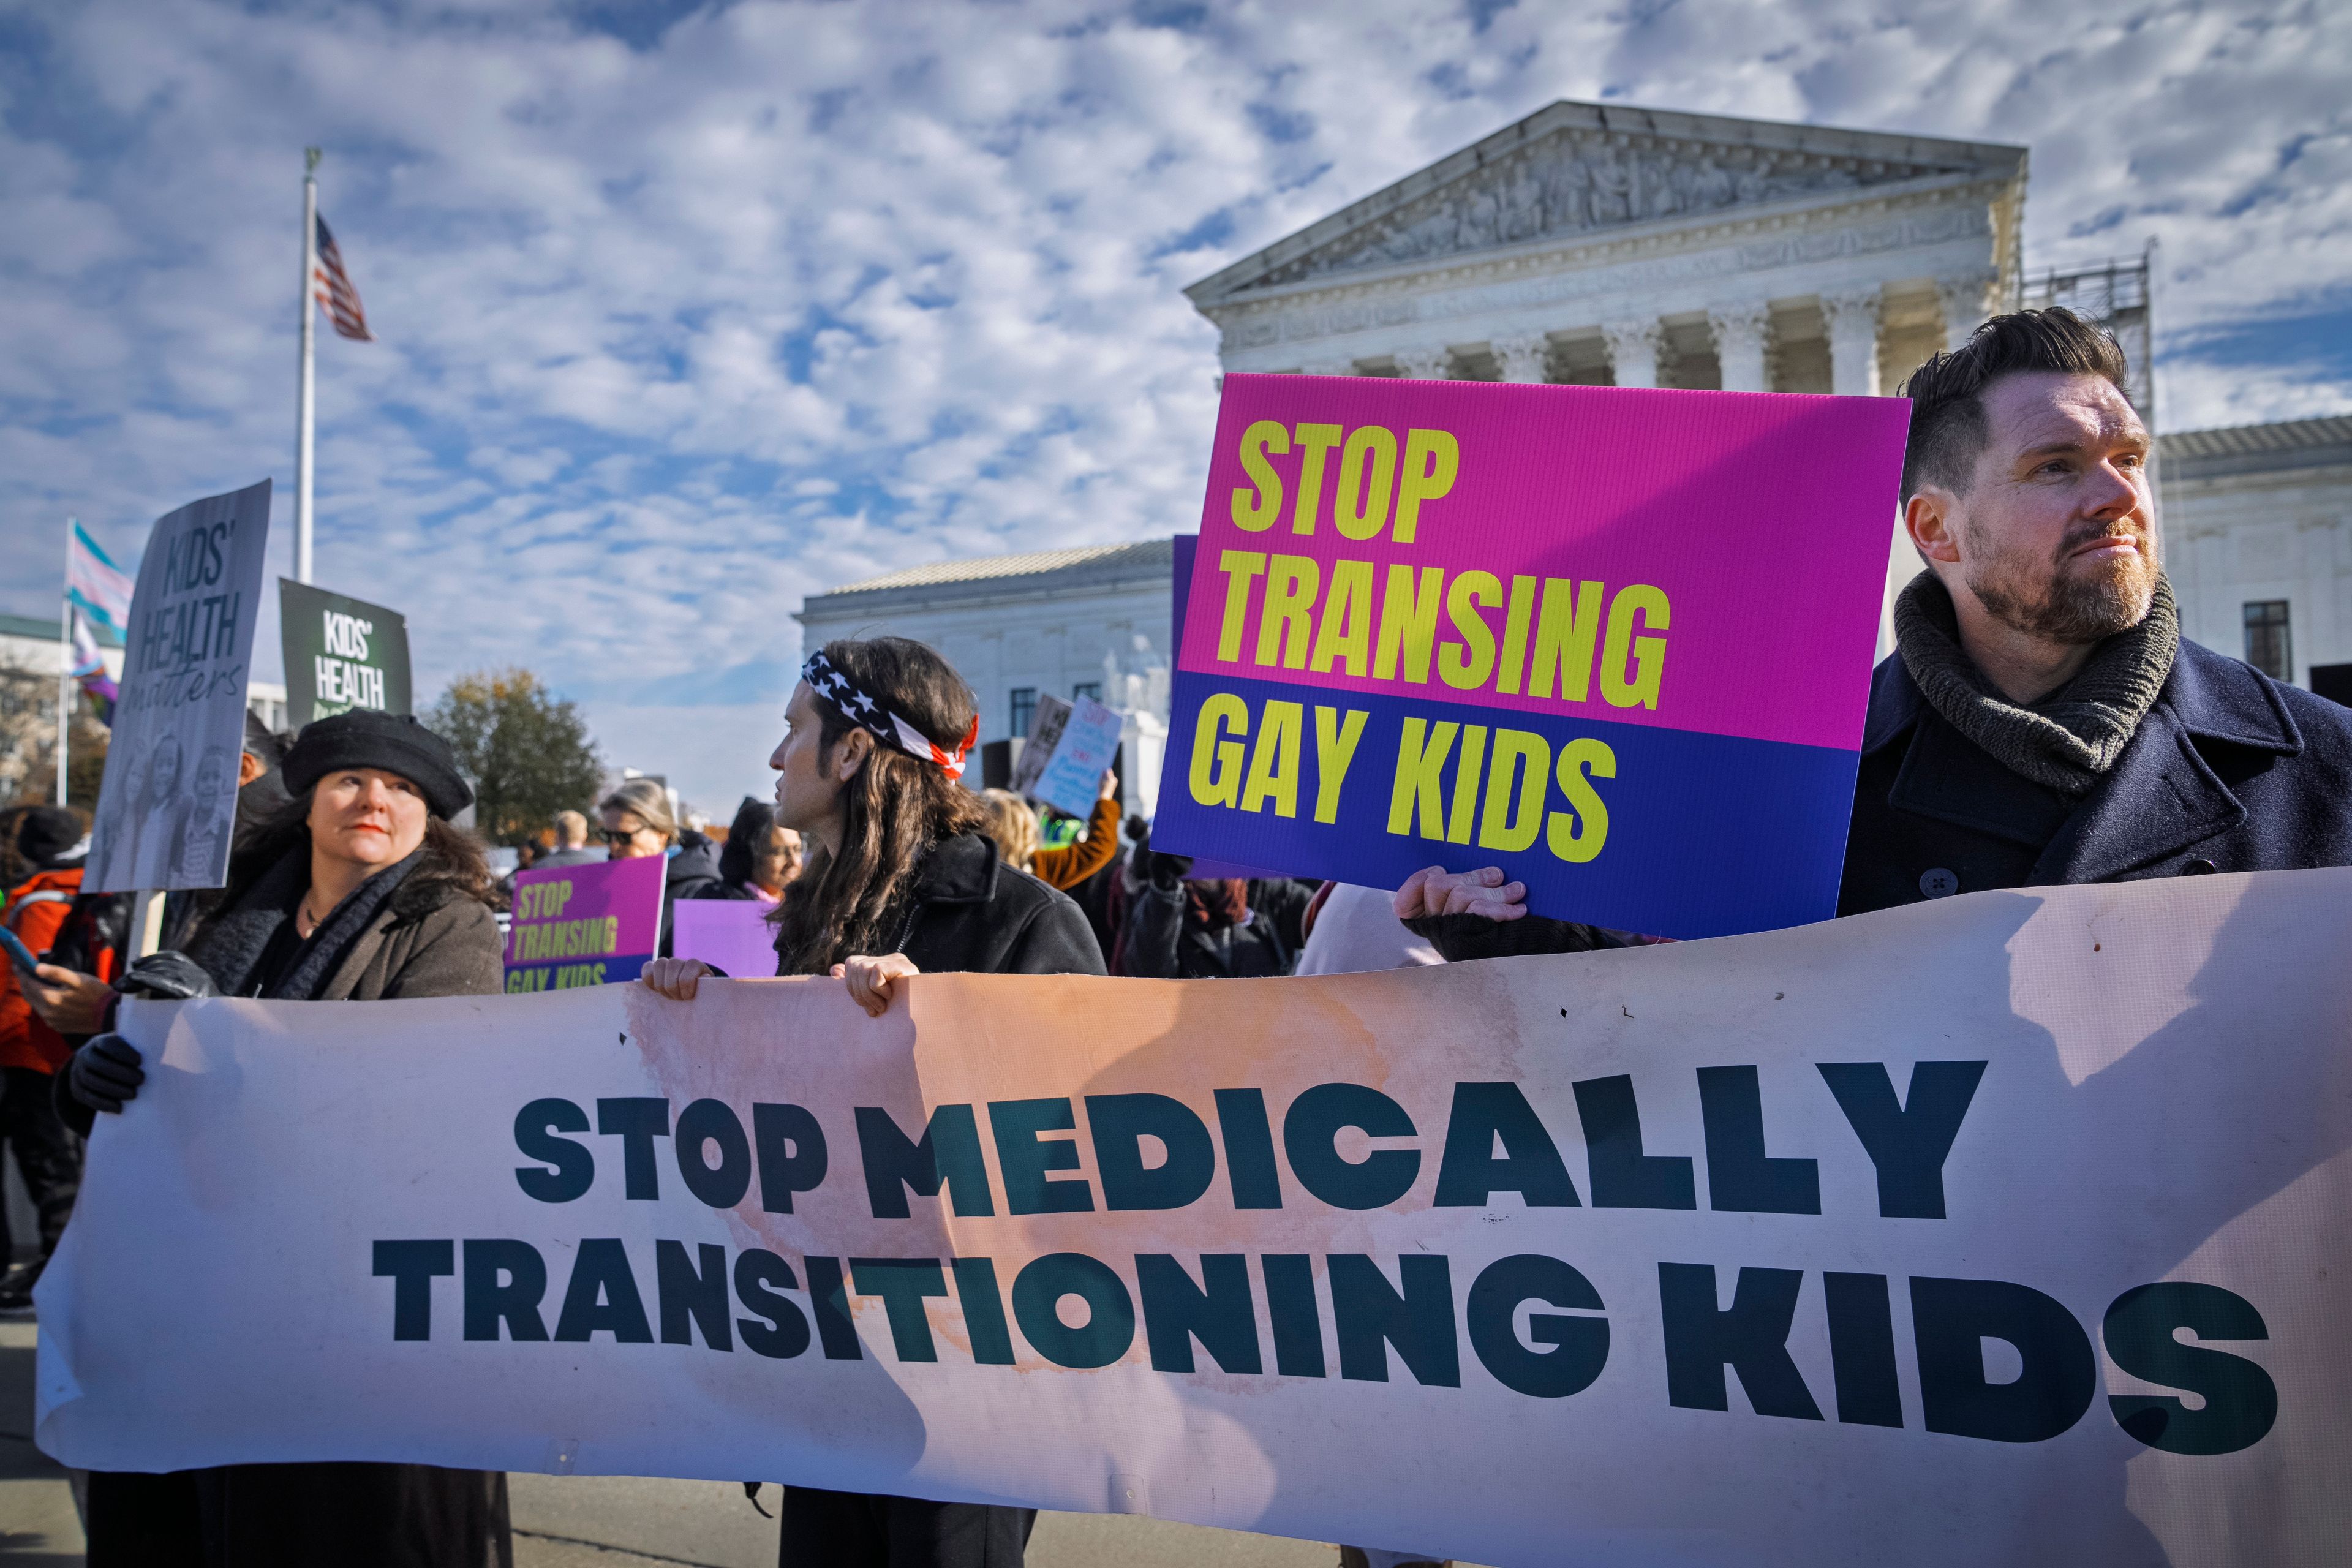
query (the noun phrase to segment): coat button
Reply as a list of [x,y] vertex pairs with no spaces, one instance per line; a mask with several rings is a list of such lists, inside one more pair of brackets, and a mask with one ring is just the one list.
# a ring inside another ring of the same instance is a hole
[[2211,874],[2217,872],[2217,867],[2211,859],[2200,857],[2189,859],[2185,862],[2180,870],[2179,875],[2194,875]]
[[1924,872],[1917,880],[1921,896],[1930,900],[1951,896],[1959,890],[1959,880],[1954,872],[1947,868],[1936,868]]

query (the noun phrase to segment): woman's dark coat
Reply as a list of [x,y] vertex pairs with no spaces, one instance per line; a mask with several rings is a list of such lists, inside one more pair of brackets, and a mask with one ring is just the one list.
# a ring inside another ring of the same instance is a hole
[[[155,1475],[93,1472],[89,1479],[88,1568],[302,1568],[329,1563],[358,1568],[512,1568],[505,1475],[418,1465],[311,1463],[233,1466]],[[496,994],[501,989],[503,954],[490,910],[445,879],[428,853],[350,942],[311,997],[323,1002]],[[268,880],[208,919],[219,954],[232,952],[225,937],[242,913],[250,927],[265,924],[269,912],[250,907]],[[196,954],[207,952],[206,930],[200,927],[191,946]]]

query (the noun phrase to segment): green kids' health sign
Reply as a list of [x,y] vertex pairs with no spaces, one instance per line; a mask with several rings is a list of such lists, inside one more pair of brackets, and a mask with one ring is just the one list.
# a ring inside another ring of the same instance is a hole
[[362,708],[405,715],[412,711],[409,653],[404,617],[395,611],[281,577],[281,631],[288,697],[288,723],[296,730],[316,719]]

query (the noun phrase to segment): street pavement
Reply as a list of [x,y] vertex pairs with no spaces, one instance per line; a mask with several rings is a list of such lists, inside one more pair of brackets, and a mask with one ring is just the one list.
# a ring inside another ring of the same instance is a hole
[[39,1452],[31,1440],[36,1329],[31,1322],[0,1322],[0,1563],[11,1568],[81,1568],[85,1539],[66,1471]]
[[[509,1479],[517,1568],[651,1568],[688,1563],[695,1568],[776,1568],[777,1524],[754,1511],[739,1484],[626,1478],[565,1478],[515,1473]],[[1336,1547],[1133,1517],[1049,1513],[1042,1515],[1025,1560],[1031,1568],[1338,1568]],[[775,1513],[779,1490],[762,1487],[761,1506]]]
[[[753,1509],[738,1483],[513,1474],[509,1479],[517,1568],[775,1568],[778,1527]],[[31,1441],[36,1328],[31,1322],[0,1322],[0,1568],[82,1568],[84,1537],[67,1472],[38,1452]],[[1026,1561],[1034,1568],[1338,1568],[1334,1546],[1133,1517],[1050,1513],[1041,1516]],[[774,1514],[780,1491],[772,1485],[761,1489],[761,1505]]]

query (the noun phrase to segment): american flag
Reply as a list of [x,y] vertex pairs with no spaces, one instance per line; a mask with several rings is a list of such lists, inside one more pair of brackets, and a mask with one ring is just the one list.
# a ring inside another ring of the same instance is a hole
[[316,219],[317,262],[312,275],[317,301],[340,336],[357,341],[373,341],[359,297],[345,270],[339,248],[322,216]]

